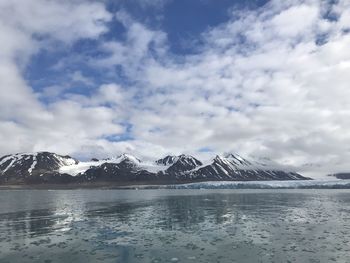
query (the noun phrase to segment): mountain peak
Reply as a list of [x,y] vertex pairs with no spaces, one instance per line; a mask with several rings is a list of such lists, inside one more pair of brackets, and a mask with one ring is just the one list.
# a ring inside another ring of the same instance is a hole
[[185,163],[196,166],[199,165],[203,164],[202,163],[194,157],[190,155],[182,154],[177,156],[173,155],[169,155],[163,158],[156,161],[156,164],[161,165],[166,165],[164,166],[172,165],[176,163]]
[[115,158],[117,164],[118,163],[119,163],[123,161],[128,161],[136,163],[141,163],[141,160],[132,155],[127,153],[124,153]]
[[237,154],[236,154],[228,153],[230,154],[226,154],[225,157],[226,159],[230,160],[230,162],[236,165],[241,165],[248,166],[252,165],[252,162],[247,160],[247,159],[244,158]]
[[159,165],[163,165],[166,166],[171,165],[176,162],[179,158],[180,157],[172,155],[168,155],[163,158],[156,160],[155,163]]

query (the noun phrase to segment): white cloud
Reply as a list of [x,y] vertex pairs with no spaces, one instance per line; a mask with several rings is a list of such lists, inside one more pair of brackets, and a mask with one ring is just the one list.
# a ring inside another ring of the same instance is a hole
[[[147,43],[142,45],[142,67],[132,67],[135,61],[140,62],[140,56],[130,62],[114,58],[121,52],[114,52],[109,61],[113,65],[119,64],[128,72],[130,65],[133,71],[129,74],[141,82],[140,87],[145,95],[133,111],[129,120],[134,124],[134,136],[140,140],[171,149],[193,150],[205,146],[209,147],[219,152],[233,150],[245,154],[267,155],[290,164],[298,166],[308,162],[323,162],[323,172],[340,169],[335,163],[350,157],[348,146],[350,138],[345,131],[349,128],[350,109],[348,105],[349,91],[346,84],[350,82],[348,73],[350,51],[347,49],[350,36],[343,33],[347,12],[342,1],[332,7],[340,17],[336,22],[324,17],[329,7],[328,3],[317,1],[272,1],[259,10],[236,12],[232,20],[208,31],[203,34],[203,52],[196,55],[188,55],[180,60],[168,53],[159,55],[157,60],[149,50],[148,43],[161,33],[142,27],[143,31],[148,37],[138,33],[132,43]],[[134,56],[132,45],[125,45],[123,50],[123,54]],[[322,45],[317,45],[317,39],[325,33],[327,37]],[[163,46],[161,50],[166,50],[166,42],[162,41]],[[118,42],[109,44],[117,46],[122,44]]]
[[[25,81],[22,71],[26,66],[32,55],[42,48],[51,49],[58,44],[51,46],[53,42],[58,42],[64,45],[70,45],[75,41],[81,38],[96,38],[107,30],[106,22],[110,21],[111,16],[102,4],[90,2],[66,1],[30,0],[22,2],[9,0],[10,1],[0,1],[0,28],[2,33],[0,37],[1,46],[0,53],[0,148],[2,154],[21,151],[42,150],[51,150],[63,153],[76,152],[85,143],[93,143],[93,140],[106,134],[120,133],[124,130],[116,120],[115,112],[109,108],[95,104],[85,105],[66,99],[56,101],[49,105],[45,105],[39,101],[37,97],[57,95],[65,89],[65,82],[60,86],[53,86],[46,89],[46,94],[37,94]],[[81,75],[80,82],[88,80]],[[80,75],[74,75],[76,80]]]
[[[346,0],[331,4],[321,0],[279,1],[275,0],[256,10],[234,10],[230,20],[203,33],[197,55],[176,55],[171,53],[165,32],[151,29],[130,17],[125,11],[118,12],[115,18],[125,26],[126,34],[125,41],[110,41],[101,43],[101,49],[110,55],[102,59],[90,59],[89,64],[105,70],[109,74],[115,74],[114,66],[120,67],[133,84],[125,87],[110,82],[99,87],[89,96],[65,93],[63,98],[46,106],[40,103],[22,78],[20,69],[15,62],[19,53],[28,57],[42,47],[41,42],[33,36],[43,34],[69,44],[82,37],[97,38],[106,28],[105,22],[112,18],[100,4],[89,2],[65,2],[49,1],[48,14],[22,25],[32,16],[37,16],[43,6],[33,2],[32,11],[25,13],[23,7],[18,7],[16,20],[4,15],[3,26],[8,38],[0,55],[6,58],[0,65],[0,86],[5,95],[1,107],[0,149],[4,152],[33,149],[44,149],[90,157],[91,153],[101,156],[114,154],[125,151],[149,158],[168,153],[194,153],[197,149],[208,147],[218,152],[234,151],[239,153],[265,156],[300,167],[305,163],[314,163],[312,169],[321,174],[333,171],[350,170],[347,161],[350,157],[350,121],[349,97],[350,37],[347,33],[349,17],[349,4]],[[133,141],[109,142],[103,137],[123,133],[125,128],[119,124],[125,121],[132,125]],[[74,10],[62,24],[58,22],[67,8]],[[339,19],[330,19],[324,16],[329,13],[335,15]],[[7,138],[16,138],[11,145],[6,142]],[[83,80],[78,72],[74,78]],[[71,25],[73,30],[66,33]]]
[[[319,12],[317,5],[313,5],[301,4],[302,5],[292,6],[287,9],[276,15],[271,19],[270,23],[272,27],[276,34],[282,37],[286,37],[293,38],[297,41],[296,37],[305,36],[312,36],[313,30],[318,18]],[[304,34],[308,32],[310,34]]]
[[72,81],[75,82],[81,83],[86,85],[90,86],[94,84],[94,81],[90,78],[84,75],[83,74],[81,71],[74,71],[72,75],[71,76]]
[[39,37],[48,36],[57,40],[69,43],[80,38],[94,38],[107,30],[105,22],[111,20],[111,15],[105,10],[104,6],[98,3],[90,2],[67,1],[31,0],[20,2],[14,0],[0,1],[1,18],[2,22],[9,27],[18,29],[23,34],[27,34],[33,37]]
[[150,50],[154,50],[158,55],[166,55],[166,34],[160,31],[151,31],[145,26],[135,21],[124,11],[120,11],[116,13],[115,18],[124,25],[127,30],[125,42],[110,41],[102,44],[103,51],[111,55],[101,60],[92,59],[90,63],[94,66],[100,66],[108,68],[111,68],[116,65],[123,65],[125,73],[131,78],[136,79],[138,78],[137,73],[143,69],[144,65],[152,59],[152,54],[150,57]]

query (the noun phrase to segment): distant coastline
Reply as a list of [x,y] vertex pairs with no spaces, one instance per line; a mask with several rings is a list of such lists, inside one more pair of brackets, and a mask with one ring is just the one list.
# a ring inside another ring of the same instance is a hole
[[146,182],[125,182],[121,183],[101,182],[94,184],[6,184],[0,185],[0,190],[80,190],[89,190],[87,189],[96,190],[143,190],[166,189],[172,189],[176,190],[187,189],[197,190],[202,189],[229,189],[233,190],[246,189],[350,189],[350,180],[293,180],[289,181],[211,181],[193,182],[181,183],[175,182],[171,183],[159,182],[150,184]]

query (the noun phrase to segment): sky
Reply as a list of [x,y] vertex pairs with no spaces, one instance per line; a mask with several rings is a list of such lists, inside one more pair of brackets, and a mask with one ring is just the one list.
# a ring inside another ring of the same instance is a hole
[[350,0],[148,0],[0,0],[0,154],[39,151],[51,151],[84,159],[112,156],[125,152],[143,158],[152,159],[171,154],[187,153],[204,158],[219,153],[234,153],[266,157],[302,170],[321,173],[350,171],[350,19]]

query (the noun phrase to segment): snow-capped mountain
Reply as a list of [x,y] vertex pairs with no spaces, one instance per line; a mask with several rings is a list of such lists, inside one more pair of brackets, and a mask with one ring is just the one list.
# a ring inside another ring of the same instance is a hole
[[178,177],[196,168],[197,167],[202,165],[202,162],[191,156],[182,154],[183,155],[175,156],[166,156],[165,158],[157,160],[156,162],[157,164],[161,164],[168,165],[168,168],[162,173],[167,174],[172,174]]
[[79,163],[79,161],[69,156],[64,156],[53,153],[47,152],[39,152],[35,153],[21,153],[10,155],[6,155],[0,158],[0,181],[10,182],[25,181],[26,178],[31,178],[31,179],[45,175],[51,174],[51,175],[62,167],[73,165]]
[[133,182],[138,183],[173,183],[207,181],[221,181],[225,180],[232,181],[271,180],[298,180],[309,179],[291,171],[286,171],[272,161],[264,162],[265,159],[257,159],[248,160],[238,155],[230,154],[223,156],[217,156],[212,160],[205,164],[191,155],[167,156],[153,162],[144,162],[130,154],[123,154],[119,156],[101,160],[96,159],[86,162],[80,162],[69,156],[64,156],[53,153],[45,152],[39,152],[37,153],[26,153],[7,155],[0,158],[0,183],[71,183],[116,182],[121,184]]
[[250,161],[238,155],[229,154],[223,157],[218,155],[213,159],[212,163],[202,166],[192,172],[192,178],[207,180],[209,179],[212,180],[242,181],[263,180],[301,180],[306,178],[295,172],[291,171],[286,171],[282,170],[276,165],[271,163],[269,165],[260,161],[252,160]]

